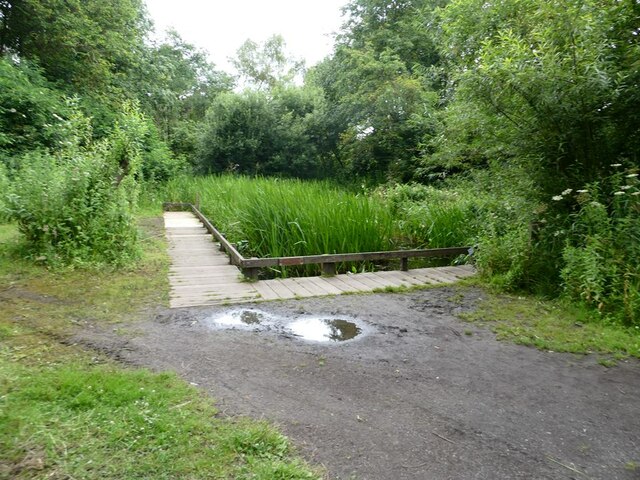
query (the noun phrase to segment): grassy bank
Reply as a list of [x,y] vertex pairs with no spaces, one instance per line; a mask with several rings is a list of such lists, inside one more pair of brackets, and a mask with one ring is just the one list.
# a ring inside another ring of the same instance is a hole
[[0,429],[0,479],[49,479],[53,478],[114,479],[132,478],[145,479],[203,478],[264,479],[308,479],[320,476],[292,455],[289,441],[271,426],[263,422],[217,418],[215,407],[208,398],[172,374],[154,374],[144,370],[124,368],[101,355],[69,344],[68,336],[79,323],[117,329],[122,321],[150,314],[156,306],[166,304],[166,260],[160,225],[154,219],[145,219],[143,242],[145,255],[140,263],[123,270],[65,270],[51,271],[20,259],[20,245],[15,226],[0,224]]
[[565,300],[548,300],[531,296],[523,296],[486,293],[475,311],[459,314],[462,320],[484,327],[490,328],[496,335],[497,339],[549,351],[597,355],[601,364],[605,366],[613,366],[618,361],[633,357],[640,359],[640,329],[636,327],[628,327],[615,322],[604,322],[597,314],[581,305],[572,304]]

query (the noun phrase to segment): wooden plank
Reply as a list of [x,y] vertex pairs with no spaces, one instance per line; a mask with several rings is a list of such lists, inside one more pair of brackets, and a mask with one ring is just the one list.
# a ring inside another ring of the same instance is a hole
[[[337,294],[349,292],[367,292],[387,286],[414,285],[429,283],[450,283],[475,274],[474,266],[463,266],[416,269],[405,272],[372,272],[324,277],[310,277],[268,280],[251,283],[242,282],[241,272],[237,267],[229,264],[229,256],[219,251],[220,244],[227,248],[237,263],[243,263],[249,268],[266,264],[295,265],[313,263],[329,263],[341,261],[392,258],[410,258],[416,256],[451,254],[461,249],[449,249],[390,252],[370,252],[358,254],[324,255],[304,257],[285,257],[273,259],[244,259],[199,211],[192,212],[165,212],[166,239],[169,245],[168,254],[172,262],[169,272],[170,294],[170,304],[172,308],[191,306],[244,303],[259,300],[269,300]],[[220,243],[216,243],[207,231],[216,237]],[[203,218],[196,218],[198,214]]]
[[298,283],[302,285],[316,296],[332,295],[341,293],[340,290],[324,281],[321,277],[317,277],[301,277],[296,279]]
[[300,297],[311,297],[315,295],[300,283],[298,282],[299,278],[288,278],[286,279],[278,279],[279,282],[283,284],[297,296]]
[[424,284],[422,282],[406,274],[406,272],[390,271],[385,273],[392,277],[397,279],[403,283],[403,285],[408,287],[415,286],[420,286]]
[[289,262],[295,262],[295,264],[323,264],[338,263],[352,261],[369,261],[387,259],[412,258],[446,257],[467,254],[470,247],[452,247],[450,248],[427,249],[394,251],[384,251],[355,253],[333,254],[313,255],[301,257],[280,257],[256,259],[243,259],[242,266],[248,268],[268,267],[285,265]]
[[364,292],[368,292],[373,289],[366,283],[361,282],[356,274],[341,274],[336,277],[348,284],[358,288],[358,291]]
[[451,266],[447,267],[441,267],[441,270],[458,278],[461,279],[467,278],[474,275],[476,271],[472,271],[465,269],[461,268],[461,266]]
[[431,268],[425,274],[437,280],[440,280],[441,283],[455,283],[458,279],[454,276],[442,271],[437,268]]
[[263,300],[274,300],[282,298],[270,287],[268,282],[264,281],[257,281],[252,284]]
[[322,277],[324,281],[334,286],[339,289],[344,293],[353,293],[362,291],[362,289],[366,290],[367,287],[362,284],[356,283],[348,283],[341,278],[339,278],[343,276],[336,276],[332,277]]
[[371,291],[386,287],[382,283],[371,277],[363,273],[357,273],[357,280],[361,283],[369,287],[370,291]]
[[263,282],[267,284],[278,296],[278,298],[283,299],[288,299],[296,297],[294,293],[284,285],[279,283],[275,280],[264,280]]
[[178,257],[173,256],[175,257],[171,257],[172,263],[174,267],[195,267],[218,266],[224,266],[229,264],[229,258],[206,257],[202,258],[194,257],[190,258]]
[[240,290],[241,285],[247,291],[252,291],[256,290],[252,287],[247,288],[247,284],[238,284],[236,278],[221,277],[211,279],[204,281],[201,279],[186,279],[189,281],[183,282],[174,281],[170,283],[173,291],[185,291],[190,289],[194,290],[203,289],[207,289],[219,291],[231,291]]
[[433,285],[440,284],[441,282],[427,275],[425,275],[415,270],[410,270],[406,273],[410,276],[421,282],[424,285]]
[[386,287],[387,286],[396,287],[400,287],[404,286],[403,283],[392,275],[387,275],[391,272],[372,272],[372,276],[377,278],[387,283]]

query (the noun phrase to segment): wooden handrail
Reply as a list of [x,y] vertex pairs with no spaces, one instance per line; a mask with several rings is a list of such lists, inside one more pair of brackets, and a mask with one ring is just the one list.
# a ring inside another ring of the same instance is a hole
[[335,274],[335,264],[344,262],[401,259],[403,272],[408,270],[408,258],[422,258],[445,257],[459,255],[473,255],[473,248],[468,246],[460,247],[402,250],[337,254],[328,254],[288,257],[244,258],[236,249],[192,203],[176,203],[166,202],[162,205],[165,210],[172,209],[189,209],[198,217],[205,227],[220,244],[222,249],[230,255],[230,263],[239,267],[243,270],[243,274],[251,278],[256,278],[260,268],[320,264],[325,274]]

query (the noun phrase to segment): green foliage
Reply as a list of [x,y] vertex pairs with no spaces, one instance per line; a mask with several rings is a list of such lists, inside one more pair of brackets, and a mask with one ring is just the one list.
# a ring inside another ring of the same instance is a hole
[[476,0],[456,0],[442,10],[443,39],[442,50],[447,55],[458,85],[445,121],[460,133],[447,136],[455,152],[465,151],[455,143],[467,144],[467,153],[477,157],[498,158],[527,165],[540,190],[546,193],[558,191],[564,183],[581,184],[595,180],[604,173],[612,158],[636,158],[640,127],[638,113],[629,109],[631,102],[637,101],[637,62],[640,57],[637,34],[629,22],[639,14],[636,2],[612,2],[606,6],[595,0],[535,2],[528,0],[490,4]]
[[[10,183],[7,172],[7,169],[4,164],[0,161],[0,192],[8,192],[10,187]],[[0,222],[6,222],[9,218],[8,213],[6,205],[6,195],[0,195]]]
[[163,41],[153,44],[142,52],[142,57],[135,67],[135,71],[126,78],[129,90],[138,94],[142,109],[154,120],[159,138],[168,145],[177,156],[191,156],[195,153],[198,125],[203,119],[210,102],[220,93],[229,90],[233,84],[230,76],[215,69],[207,58],[207,53],[186,42],[175,32],[171,31]]
[[640,254],[640,185],[637,178],[637,172],[630,173],[621,171],[604,180],[588,185],[573,197],[570,192],[556,197],[558,202],[577,202],[576,212],[571,216],[571,233],[568,237],[563,252],[564,267],[561,272],[563,282],[567,295],[597,309],[602,315],[612,317],[629,325],[640,325],[640,271],[637,260]]
[[[86,366],[70,363],[61,367],[37,368],[10,366],[7,358],[0,357],[0,369],[5,380],[0,388],[3,396],[3,408],[0,417],[0,438],[4,447],[0,459],[4,465],[13,465],[12,478],[50,479],[52,472],[70,477],[91,479],[144,478],[164,479],[177,478],[251,478],[296,480],[319,478],[305,464],[289,457],[289,441],[272,427],[249,421],[234,423],[214,419],[216,411],[206,399],[171,374],[155,375],[145,371],[128,371],[109,366]],[[35,465],[20,462],[30,457]],[[37,434],[43,429],[47,429],[47,435]]]
[[640,359],[640,331],[637,326],[632,328],[601,321],[593,312],[580,305],[569,304],[564,301],[555,300],[551,301],[529,296],[512,296],[487,294],[486,298],[480,303],[475,311],[461,314],[461,318],[466,321],[488,324],[497,335],[497,339],[510,341],[522,345],[532,346],[542,350],[580,354],[598,353],[606,356],[603,361],[611,366],[610,356],[620,359],[632,356]]
[[122,188],[114,188],[117,169],[107,158],[106,152],[90,152],[77,152],[69,156],[55,157],[45,154],[30,154],[24,158],[25,165],[16,174],[7,203],[10,216],[19,222],[21,232],[25,237],[29,247],[29,254],[36,259],[50,264],[123,263],[136,256],[136,231],[132,223],[130,204]]
[[36,61],[43,69],[46,77],[53,82],[59,82],[62,88],[74,93],[81,92],[89,96],[101,99],[112,105],[116,104],[126,96],[117,86],[120,77],[130,72],[144,46],[143,39],[150,26],[144,15],[143,3],[139,0],[96,0],[88,2],[77,0],[22,0],[18,2],[3,2],[2,31],[0,38],[0,53],[16,54],[21,58]]
[[470,245],[477,239],[480,219],[478,215],[478,209],[479,199],[463,190],[444,190],[417,184],[405,184],[392,187],[379,189],[378,194],[382,195],[389,203],[393,215],[396,221],[401,238],[396,240],[399,244],[420,248],[434,248]]
[[[157,218],[140,220],[144,237],[142,259],[131,268],[71,269],[51,271],[12,254],[11,244],[18,241],[15,225],[0,225],[0,285],[11,285],[13,294],[0,311],[0,478],[42,480],[54,478],[111,479],[196,479],[251,478],[255,474],[264,479],[277,478],[277,472],[288,472],[290,479],[318,479],[322,476],[293,455],[289,440],[261,422],[217,417],[211,399],[173,374],[155,374],[139,369],[127,369],[92,350],[86,351],[66,340],[80,321],[90,320],[105,327],[122,327],[121,322],[146,317],[150,310],[168,302],[166,243],[162,239],[162,227]],[[235,441],[260,439],[260,444],[249,453]]]
[[126,263],[137,256],[137,234],[132,215],[137,199],[137,181],[141,160],[141,137],[145,135],[146,123],[134,106],[125,106],[124,112],[109,138],[97,144],[84,147],[77,144],[69,146],[56,155],[40,152],[25,154],[21,159],[21,166],[14,174],[10,192],[6,199],[9,215],[18,222],[21,233],[25,236],[30,256],[52,265],[67,264]]
[[434,134],[434,119],[437,97],[432,86],[431,69],[438,61],[438,55],[433,42],[431,30],[424,28],[432,2],[426,0],[393,2],[381,2],[377,0],[356,0],[347,6],[350,17],[339,36],[334,56],[321,64],[312,72],[310,79],[323,88],[330,104],[331,114],[338,119],[340,127],[338,155],[348,174],[378,180],[405,181],[418,178],[416,170],[423,148],[424,139]]
[[0,159],[7,161],[9,156],[30,149],[39,148],[58,148],[65,139],[65,133],[64,122],[69,113],[69,109],[62,95],[42,75],[42,71],[27,62],[16,63],[8,58],[0,57]]
[[145,125],[146,131],[143,135],[141,149],[141,175],[144,180],[150,182],[163,182],[185,173],[190,169],[188,163],[183,155],[177,155],[172,152],[166,143],[161,140],[154,122],[145,119]]
[[216,98],[208,111],[198,151],[198,163],[201,170],[211,173],[229,171],[254,174],[277,175],[305,178],[320,177],[322,162],[313,138],[323,134],[317,128],[319,119],[315,112],[322,107],[322,99],[316,90],[311,88],[290,87],[274,89],[270,94],[254,91],[246,91],[241,94],[223,94]]
[[285,50],[286,44],[283,37],[279,35],[273,35],[260,45],[249,39],[245,41],[237,51],[236,58],[231,61],[240,75],[241,83],[245,86],[264,91],[272,90],[278,87],[289,87],[293,85],[293,80],[304,70],[304,61],[289,58]]
[[329,253],[344,253],[387,250],[391,247],[394,228],[393,220],[386,206],[376,199],[353,195],[324,182],[303,182],[296,180],[282,180],[225,176],[194,179],[182,179],[171,181],[166,185],[165,194],[168,201],[192,201],[199,193],[203,211],[230,241],[237,243],[244,255],[263,257],[296,256]]

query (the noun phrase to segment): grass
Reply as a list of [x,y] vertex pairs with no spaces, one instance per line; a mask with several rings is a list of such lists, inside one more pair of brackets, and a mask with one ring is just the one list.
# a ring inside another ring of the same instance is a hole
[[230,176],[212,176],[208,177],[175,179],[167,185],[164,195],[168,201],[193,201],[199,194],[202,211],[220,228],[230,241],[238,244],[247,254],[262,257],[292,256],[316,254],[387,250],[392,247],[393,220],[385,204],[369,197],[355,195],[337,188],[328,183]]
[[69,344],[68,337],[75,325],[86,322],[105,325],[136,318],[167,302],[166,268],[168,264],[157,221],[144,218],[144,259],[125,270],[48,270],[20,259],[21,244],[14,225],[0,225],[0,422],[0,479],[121,479],[125,478],[148,479],[310,479],[322,476],[294,456],[289,440],[267,423],[243,419],[220,418],[211,400],[172,374],[155,374],[145,370],[125,368],[101,355]]
[[[429,190],[431,196],[422,205],[401,209],[388,192],[367,195],[343,190],[327,182],[311,182],[307,181],[243,177],[228,175],[174,179],[159,191],[147,191],[147,201],[195,202],[199,198],[202,211],[240,251],[246,257],[271,257],[382,251],[406,248],[420,248],[458,246],[467,244],[473,224],[468,202],[454,201],[455,197],[438,195]],[[270,272],[274,276],[286,276],[292,273],[319,274],[319,266],[306,266]],[[338,267],[339,272],[369,270],[374,267],[369,264],[343,264]]]
[[522,345],[532,346],[542,350],[580,354],[596,353],[602,356],[599,361],[604,366],[613,366],[616,361],[631,357],[640,358],[640,331],[637,327],[631,328],[615,323],[608,323],[582,307],[559,301],[544,300],[534,297],[529,297],[488,294],[474,312],[461,314],[462,320],[489,325],[497,335],[497,339],[509,341]]

